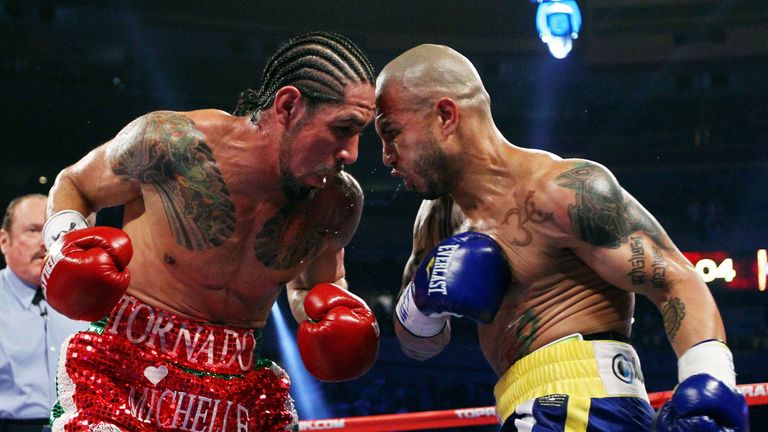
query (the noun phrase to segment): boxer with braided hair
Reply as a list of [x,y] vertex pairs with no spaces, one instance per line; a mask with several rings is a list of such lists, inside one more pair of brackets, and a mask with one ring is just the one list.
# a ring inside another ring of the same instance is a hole
[[321,102],[340,102],[343,98],[345,87],[351,83],[373,82],[373,70],[371,64],[361,50],[341,35],[323,32],[315,32],[302,35],[292,39],[273,56],[264,68],[262,85],[258,91],[249,89],[242,93],[234,112],[235,115],[251,115],[256,119],[260,111],[272,104],[277,89],[287,85],[292,85],[298,88],[311,105]]
[[[184,112],[156,111],[134,120],[109,141],[60,173],[50,193],[44,236],[49,251],[41,280],[49,303],[67,316],[95,321],[90,332],[77,333],[64,345],[58,373],[59,402],[54,409],[53,430],[79,431],[230,430],[278,431],[298,429],[297,418],[289,392],[290,379],[280,367],[258,355],[259,335],[282,288],[286,286],[292,312],[299,322],[298,346],[307,369],[320,380],[335,381],[353,379],[369,370],[378,353],[378,329],[375,317],[364,301],[347,290],[343,250],[356,230],[362,210],[362,189],[343,167],[356,161],[360,131],[371,122],[374,104],[372,67],[363,53],[347,38],[333,33],[312,33],[293,38],[268,61],[260,90],[243,92],[234,115],[211,109]],[[89,227],[82,215],[115,204],[125,206],[123,229]]]

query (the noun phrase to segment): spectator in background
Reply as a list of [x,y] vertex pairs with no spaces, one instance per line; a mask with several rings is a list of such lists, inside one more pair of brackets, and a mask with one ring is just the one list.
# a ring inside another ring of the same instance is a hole
[[0,431],[40,431],[42,425],[48,424],[49,413],[56,399],[55,378],[59,349],[64,339],[74,332],[88,328],[88,322],[71,320],[47,305],[39,286],[42,264],[45,251],[42,235],[47,197],[41,194],[31,194],[19,197],[11,201],[6,210],[0,231],[0,246],[7,265],[0,273]]

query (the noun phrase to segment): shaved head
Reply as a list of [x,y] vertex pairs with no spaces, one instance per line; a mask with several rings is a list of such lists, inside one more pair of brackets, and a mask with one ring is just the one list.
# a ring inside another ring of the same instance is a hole
[[411,103],[421,105],[425,103],[429,104],[442,97],[448,97],[463,105],[477,105],[485,109],[489,109],[490,100],[477,71],[471,62],[460,53],[446,46],[430,44],[423,44],[409,50],[399,56],[386,65],[377,78],[376,92],[377,98],[390,86],[396,86],[403,90],[412,98]]

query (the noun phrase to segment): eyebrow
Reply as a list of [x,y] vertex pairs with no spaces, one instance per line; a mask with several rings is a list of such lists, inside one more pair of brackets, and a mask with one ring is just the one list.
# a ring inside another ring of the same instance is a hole
[[362,127],[367,126],[370,122],[363,119],[360,116],[352,114],[354,115],[350,115],[342,117],[341,117],[335,120],[337,122],[348,122],[352,123],[357,126]]

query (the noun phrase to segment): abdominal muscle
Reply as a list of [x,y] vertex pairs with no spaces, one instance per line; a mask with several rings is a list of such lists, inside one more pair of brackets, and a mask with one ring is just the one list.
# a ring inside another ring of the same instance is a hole
[[516,285],[505,299],[494,321],[489,324],[478,326],[479,342],[484,355],[496,373],[500,376],[513,364],[522,357],[551,342],[574,333],[584,334],[611,331],[629,335],[631,318],[634,302],[633,294],[609,285],[589,271],[583,269],[578,279],[560,276],[554,276],[525,287]]
[[220,246],[200,251],[191,251],[175,243],[162,220],[150,222],[145,214],[125,225],[125,230],[133,241],[134,256],[128,268],[131,273],[131,281],[127,293],[150,305],[190,319],[237,327],[259,328],[265,325],[272,306],[286,282],[301,270],[301,266],[283,270],[268,269],[259,262],[252,249],[253,242],[246,240],[248,236],[236,230],[232,237]]

